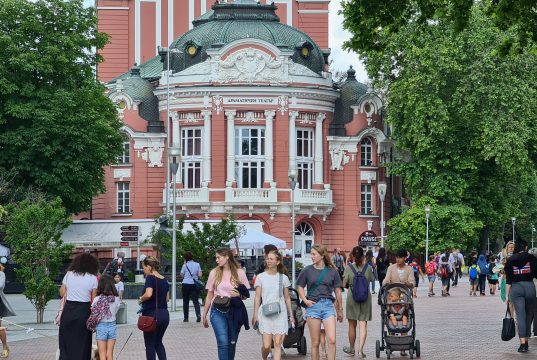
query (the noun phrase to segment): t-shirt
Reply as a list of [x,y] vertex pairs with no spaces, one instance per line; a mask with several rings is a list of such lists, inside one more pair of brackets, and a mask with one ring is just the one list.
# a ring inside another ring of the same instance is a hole
[[[152,287],[153,291],[151,298],[143,302],[143,314],[145,315],[147,312],[154,311],[156,307],[156,303],[158,300],[158,309],[167,309],[167,295],[169,291],[169,285],[167,280],[158,278],[152,275],[147,275],[144,287],[144,293],[146,289]],[[156,299],[156,295],[158,295],[158,299]]]
[[[116,316],[117,312],[119,309],[120,305],[120,301],[119,297],[115,296],[114,302],[109,303],[110,313],[111,313],[111,317],[105,317],[101,318],[100,322],[115,322],[116,320]],[[95,305],[100,298],[102,296],[98,295],[100,296],[96,296],[92,304],[92,306],[96,306]]]
[[313,287],[322,272],[322,269],[316,269],[312,264],[304,268],[300,273],[296,281],[297,285],[308,289],[307,298],[313,301],[316,301],[322,298],[327,298],[333,301],[335,300],[333,295],[334,289],[339,288],[343,285],[337,269],[335,268],[329,268],[319,285],[314,290],[312,294],[309,289]]
[[338,254],[339,255],[333,255],[332,257],[332,261],[335,266],[339,269],[342,270],[344,267],[344,261],[343,256]]
[[97,277],[94,275],[87,273],[83,274],[83,275],[68,271],[62,280],[62,284],[66,286],[67,292],[67,301],[86,302],[91,302],[92,291],[97,288],[98,284]]
[[[224,297],[228,297],[231,296],[231,292],[240,284],[232,284],[231,279],[231,270],[224,270],[221,281],[216,288],[214,288],[216,276],[216,271],[214,268],[210,273],[206,285],[206,289],[209,291],[214,291],[214,294]],[[246,273],[241,269],[237,269],[238,274],[239,282],[244,285],[245,285],[247,289],[250,289],[250,285],[246,276]]]
[[202,271],[201,270],[200,264],[192,260],[191,260],[182,265],[181,272],[182,276],[183,274],[183,279],[182,283],[187,284],[194,284],[194,279],[198,279],[198,273]]
[[121,281],[115,284],[115,285],[118,292],[118,293],[122,294],[120,293],[124,292],[124,283]]
[[268,274],[267,272],[263,272],[256,277],[255,287],[261,286],[262,292],[261,296],[264,304],[266,304],[283,300],[282,291],[283,289],[289,287],[290,283],[289,279],[286,275],[282,274],[282,286],[280,286],[279,281],[279,273],[273,274]]

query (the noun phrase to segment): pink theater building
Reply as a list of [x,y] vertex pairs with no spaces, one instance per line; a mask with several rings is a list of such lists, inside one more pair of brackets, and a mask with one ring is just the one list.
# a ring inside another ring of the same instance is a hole
[[[125,135],[124,152],[117,164],[106,168],[106,192],[94,199],[91,211],[80,215],[79,219],[113,221],[127,224],[154,218],[166,211],[166,167],[168,146],[180,149],[180,165],[176,180],[176,212],[192,220],[216,220],[232,212],[238,220],[259,220],[264,231],[285,240],[291,249],[291,232],[294,227],[296,255],[306,262],[312,244],[324,244],[331,250],[337,247],[348,250],[357,245],[372,246],[381,233],[381,206],[378,191],[385,183],[384,219],[388,220],[398,209],[401,199],[400,182],[386,171],[383,164],[391,159],[392,147],[389,137],[389,129],[383,120],[384,106],[380,97],[355,79],[355,71],[350,67],[345,82],[335,83],[328,68],[328,0],[226,1],[200,0],[98,0],[99,30],[111,35],[111,43],[101,52],[105,60],[98,68],[98,77],[107,84],[109,98],[117,104]],[[296,176],[297,186],[294,193],[296,222],[291,225],[291,203],[290,174]],[[102,251],[119,250],[116,244]],[[173,193],[170,189],[169,198],[171,204]]]

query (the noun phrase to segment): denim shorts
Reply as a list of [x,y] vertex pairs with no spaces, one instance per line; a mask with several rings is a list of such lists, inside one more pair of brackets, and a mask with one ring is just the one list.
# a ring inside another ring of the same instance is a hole
[[332,300],[327,298],[320,298],[313,306],[306,308],[306,313],[305,318],[313,318],[323,320],[325,320],[333,316],[335,317],[336,315],[335,309]]
[[96,327],[96,340],[106,341],[107,340],[116,340],[117,338],[116,326],[116,322],[99,322]]
[[428,276],[428,281],[430,282],[434,282],[436,280],[436,276],[434,275],[428,275],[427,278]]

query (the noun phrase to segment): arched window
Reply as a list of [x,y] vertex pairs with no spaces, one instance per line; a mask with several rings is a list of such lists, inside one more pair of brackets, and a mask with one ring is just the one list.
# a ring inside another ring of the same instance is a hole
[[370,138],[363,138],[361,142],[361,166],[373,166],[372,155],[372,142]]
[[118,156],[117,160],[117,164],[129,164],[130,162],[130,139],[128,135],[127,134],[123,134],[123,138],[124,138],[122,145],[122,153]]
[[314,243],[314,232],[313,228],[309,223],[305,222],[301,222],[296,226],[295,231],[295,257],[300,258],[303,263],[307,264],[311,263],[311,259],[309,256],[312,247]]

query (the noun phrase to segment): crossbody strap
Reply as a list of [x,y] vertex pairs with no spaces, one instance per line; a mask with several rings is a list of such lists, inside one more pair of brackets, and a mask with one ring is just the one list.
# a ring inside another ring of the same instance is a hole
[[158,278],[155,276],[154,275],[155,279],[155,296],[156,300],[155,315],[155,319],[157,322],[158,310],[158,282],[159,278]]
[[308,289],[308,295],[312,296],[314,291],[315,291],[322,281],[324,277],[328,271],[328,267],[325,266],[321,272],[319,276],[316,281],[312,287]]
[[189,268],[188,267],[187,263],[185,263],[185,266],[191,277],[194,279],[194,277],[191,272]]
[[279,282],[280,298],[284,297],[283,296],[283,276],[280,272],[279,275]]

